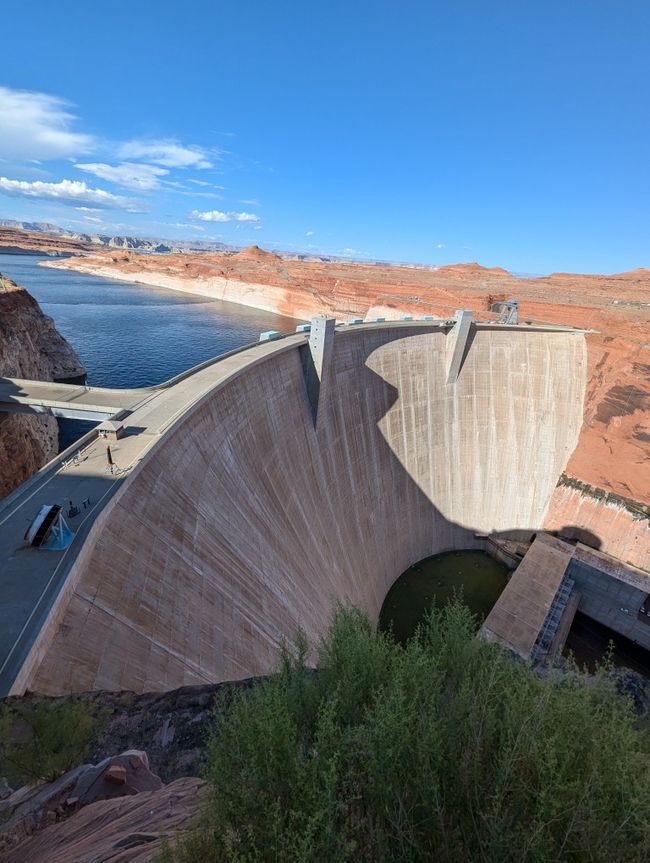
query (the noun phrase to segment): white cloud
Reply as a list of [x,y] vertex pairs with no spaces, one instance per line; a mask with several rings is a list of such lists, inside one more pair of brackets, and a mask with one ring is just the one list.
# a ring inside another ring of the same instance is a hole
[[43,93],[11,89],[0,85],[0,158],[22,162],[74,157],[92,150],[94,142],[92,136],[72,131],[71,126],[76,118],[67,110],[68,104],[62,99]]
[[187,178],[187,182],[200,186],[204,187],[208,187],[221,190],[224,190],[224,186],[197,179],[191,178]]
[[232,221],[231,217],[229,213],[216,210],[202,212],[194,209],[190,214],[191,218],[203,221],[208,221],[225,223]]
[[244,205],[251,206],[261,206],[261,204],[258,200],[254,199],[244,199],[239,201],[239,203]]
[[183,184],[176,181],[164,180],[163,183],[165,187],[172,188],[180,195],[195,198],[203,198],[215,200],[222,200],[224,196],[216,192],[198,191],[194,189],[189,189]]
[[75,168],[94,175],[102,179],[133,190],[142,191],[154,190],[160,186],[160,177],[169,174],[169,170],[158,166],[125,162],[118,165],[112,165],[101,163],[75,163]]
[[238,222],[260,222],[259,216],[246,212],[226,212],[217,210],[203,211],[193,210],[190,214],[191,218],[203,221],[226,223],[235,221]]
[[0,192],[15,197],[22,197],[54,200],[67,205],[89,205],[102,208],[116,208],[123,209],[133,212],[138,212],[136,202],[126,197],[118,196],[104,190],[90,188],[84,181],[63,180],[57,183],[38,181],[30,182],[0,177]]
[[206,229],[202,226],[197,225],[190,223],[177,222],[175,223],[166,223],[173,227],[176,227],[188,229],[195,231],[205,232]]
[[305,234],[306,237],[310,237],[314,235],[316,233],[312,230],[308,230],[310,231],[306,231]]
[[119,156],[124,159],[144,159],[166,167],[177,168],[193,167],[200,169],[211,168],[214,164],[208,158],[212,154],[205,149],[197,145],[184,145],[172,139],[168,140],[132,140],[121,145],[119,149]]
[[441,243],[437,243],[437,246],[435,246],[439,249],[441,249],[445,248],[445,244]]

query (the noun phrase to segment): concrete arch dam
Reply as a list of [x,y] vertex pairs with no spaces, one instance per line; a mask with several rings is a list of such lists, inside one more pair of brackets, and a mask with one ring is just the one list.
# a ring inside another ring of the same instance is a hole
[[233,371],[211,386],[168,426],[104,505],[75,553],[64,583],[22,666],[14,687],[52,693],[97,689],[163,690],[188,684],[238,678],[268,672],[274,665],[278,643],[301,627],[311,639],[325,632],[336,599],[354,603],[376,619],[389,586],[414,562],[441,551],[477,547],[476,535],[541,529],[551,494],[575,446],[581,425],[587,361],[584,333],[571,329],[470,324],[458,344],[458,324],[402,322],[341,327],[329,333],[314,360],[306,335],[297,335],[241,353]]

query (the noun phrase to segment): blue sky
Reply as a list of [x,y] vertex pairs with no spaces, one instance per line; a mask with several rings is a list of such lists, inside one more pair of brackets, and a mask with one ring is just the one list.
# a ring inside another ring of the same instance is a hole
[[647,0],[489,1],[288,0],[149,2],[114,0],[109,4],[35,0],[14,5],[4,24],[0,69],[0,217],[49,221],[78,230],[165,237],[218,239],[230,243],[434,264],[474,260],[520,272],[580,271],[612,272],[650,265],[650,4]]

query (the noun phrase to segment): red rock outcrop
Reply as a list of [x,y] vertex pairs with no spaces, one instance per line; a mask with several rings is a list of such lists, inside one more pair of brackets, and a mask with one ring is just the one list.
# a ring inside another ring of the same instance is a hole
[[0,253],[23,253],[44,254],[56,256],[81,254],[86,250],[90,251],[94,248],[92,244],[71,237],[55,236],[50,234],[3,226],[0,230]]
[[[44,380],[66,380],[82,376],[85,370],[80,360],[72,348],[56,329],[51,318],[45,315],[36,301],[28,292],[0,274],[0,376]],[[57,421],[50,417],[0,414],[0,499],[31,475],[57,453]]]
[[205,783],[197,778],[185,777],[157,790],[140,792],[136,795],[98,801],[82,808],[69,817],[59,821],[52,819],[52,823],[6,850],[0,857],[2,863],[111,863],[141,863],[152,860],[159,851],[164,840],[171,840],[182,830],[187,829],[196,818],[207,791]]

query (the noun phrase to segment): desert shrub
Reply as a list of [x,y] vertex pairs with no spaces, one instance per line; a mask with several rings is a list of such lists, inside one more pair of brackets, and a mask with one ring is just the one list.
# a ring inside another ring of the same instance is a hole
[[84,701],[72,700],[52,702],[44,700],[7,702],[0,709],[0,774],[6,777],[10,785],[15,786],[40,780],[51,781],[69,769],[82,763],[101,718]]
[[320,650],[318,673],[306,668],[304,643],[295,652],[284,650],[278,673],[234,701],[219,717],[209,748],[207,774],[212,790],[208,810],[191,839],[198,854],[182,844],[166,851],[167,860],[246,861],[496,861],[645,861],[650,837],[650,748],[648,735],[637,728],[629,703],[618,695],[605,671],[590,680],[572,672],[541,677],[498,647],[476,638],[474,620],[458,601],[443,609],[434,609],[416,635],[403,648],[354,610],[340,609]]

